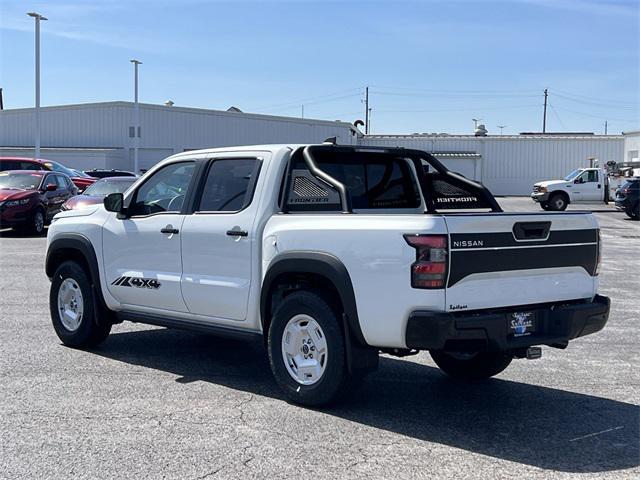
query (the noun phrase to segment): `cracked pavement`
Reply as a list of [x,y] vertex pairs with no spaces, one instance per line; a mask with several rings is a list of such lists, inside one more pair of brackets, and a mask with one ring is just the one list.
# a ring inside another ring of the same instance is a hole
[[[640,475],[639,418],[640,224],[615,211],[598,213],[604,245],[600,292],[612,297],[612,312],[606,330],[573,342],[565,351],[544,347],[542,360],[518,360],[492,381],[465,384],[452,381],[441,374],[426,353],[404,359],[382,356],[379,369],[345,403],[320,412],[286,404],[271,376],[263,345],[225,340],[205,335],[127,323],[115,326],[106,343],[89,352],[62,347],[49,324],[48,283],[43,271],[45,239],[23,238],[12,232],[0,232],[0,321],[3,328],[0,347],[0,478],[136,478],[198,479],[235,478],[383,478],[406,479],[427,478],[486,479],[505,478],[636,478]],[[540,211],[527,198],[501,198],[505,210]]]

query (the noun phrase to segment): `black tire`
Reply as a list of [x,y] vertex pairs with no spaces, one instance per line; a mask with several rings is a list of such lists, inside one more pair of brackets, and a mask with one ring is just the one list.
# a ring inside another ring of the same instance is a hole
[[[299,291],[288,295],[278,307],[273,316],[268,334],[268,352],[271,369],[277,383],[291,402],[305,406],[314,407],[324,406],[336,401],[343,396],[348,386],[353,386],[347,370],[345,351],[345,342],[340,321],[340,317],[320,295],[307,291]],[[301,314],[307,315],[317,322],[321,328],[327,345],[327,363],[321,376],[315,383],[308,385],[300,383],[289,373],[282,351],[282,341],[286,326],[293,317]]]
[[560,193],[556,193],[551,195],[548,202],[549,210],[554,211],[565,211],[569,203],[566,194]]
[[[97,318],[96,305],[92,285],[86,272],[79,264],[73,261],[66,261],[58,267],[53,277],[50,290],[50,313],[54,329],[59,338],[65,345],[76,348],[87,348],[95,346],[104,341],[110,333],[111,323],[104,314]],[[80,290],[82,301],[81,319],[77,328],[73,330],[68,329],[63,322],[58,306],[58,295],[63,282],[67,279],[73,280]]]
[[627,208],[625,211],[625,212],[629,218],[630,218],[633,220],[638,220],[640,217],[640,209],[637,208],[635,211],[631,208]]
[[38,207],[31,216],[27,228],[29,234],[36,236],[43,236],[46,230],[45,229],[46,216],[44,210]]
[[505,352],[478,352],[467,356],[466,354],[458,354],[441,351],[430,351],[431,356],[439,368],[445,373],[453,378],[470,380],[487,379],[500,373],[506,369],[514,358],[509,354]]
[[541,202],[540,205],[542,209],[548,211],[550,208],[548,203],[546,202]]

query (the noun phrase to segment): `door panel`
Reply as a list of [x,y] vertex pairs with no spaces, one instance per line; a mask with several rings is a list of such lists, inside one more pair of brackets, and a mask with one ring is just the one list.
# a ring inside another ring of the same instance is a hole
[[180,312],[187,312],[181,289],[182,264],[181,255],[181,231],[185,216],[183,208],[189,189],[193,189],[195,161],[169,163],[155,171],[131,195],[126,218],[121,218],[116,214],[112,214],[103,227],[103,258],[109,291],[121,304]]
[[209,168],[201,199],[196,212],[185,219],[182,236],[183,282],[183,295],[190,313],[240,321],[247,318],[247,306],[251,283],[253,247],[256,241],[256,234],[253,228],[258,202],[252,198],[258,177],[261,163],[257,158],[215,159]]
[[[103,232],[104,271],[106,272],[109,292],[122,304],[170,310],[180,312],[186,312],[186,307],[182,298],[180,280],[182,272],[180,253],[180,231],[185,215],[168,213],[139,218],[119,219],[114,213],[104,225]],[[164,234],[160,231],[169,225],[178,230],[178,234]]]

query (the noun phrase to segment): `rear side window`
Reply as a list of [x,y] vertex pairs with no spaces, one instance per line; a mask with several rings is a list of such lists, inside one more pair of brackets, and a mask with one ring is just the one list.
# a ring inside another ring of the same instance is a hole
[[19,170],[20,168],[20,162],[12,160],[4,160],[0,161],[0,171],[13,170]]
[[24,170],[39,170],[41,169],[39,164],[32,162],[31,162],[22,161],[18,163],[20,164],[19,169]]
[[199,205],[198,212],[235,212],[246,208],[251,202],[255,185],[259,172],[260,162],[256,159],[222,159],[213,161],[209,169]]
[[[385,154],[366,152],[333,153],[320,151],[315,155],[318,167],[336,180],[344,184],[350,194],[352,209],[413,209],[421,206],[421,199],[418,187],[408,160],[403,158]],[[293,164],[287,205],[290,210],[327,210],[331,211],[340,209],[339,199],[334,189],[323,182],[314,178],[309,172],[303,159],[297,159]]]

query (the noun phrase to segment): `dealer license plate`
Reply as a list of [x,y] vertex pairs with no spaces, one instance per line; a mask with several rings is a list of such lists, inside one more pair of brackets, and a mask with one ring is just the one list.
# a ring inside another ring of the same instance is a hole
[[514,312],[508,315],[508,325],[509,333],[515,337],[519,337],[531,335],[536,329],[537,318],[536,317],[536,312],[532,311],[524,311],[522,312]]

